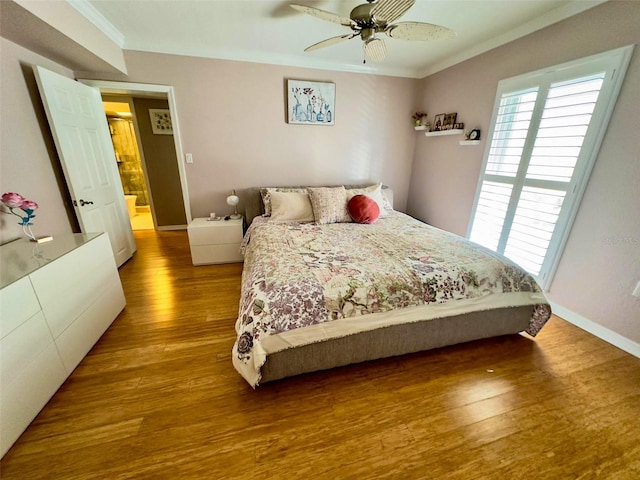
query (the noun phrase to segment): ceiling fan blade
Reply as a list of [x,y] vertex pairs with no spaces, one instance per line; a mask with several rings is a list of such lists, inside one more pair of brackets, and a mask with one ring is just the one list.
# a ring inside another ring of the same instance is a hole
[[365,54],[368,59],[372,61],[377,62],[384,60],[386,56],[386,46],[383,40],[379,38],[375,37],[371,37],[364,42],[363,46]]
[[356,24],[351,19],[342,17],[336,14],[312,7],[301,5],[295,4],[291,4],[290,7],[298,11],[318,18],[345,26],[350,27]]
[[384,31],[388,36],[395,39],[418,41],[427,41],[454,38],[457,33],[448,28],[442,26],[419,22],[401,22],[390,26]]
[[398,19],[415,4],[415,0],[379,0],[373,8],[371,12],[374,18],[380,22],[391,23]]
[[339,43],[343,41],[348,40],[356,36],[355,34],[348,34],[344,35],[330,38],[317,43],[306,48],[304,51],[307,52],[315,50]]

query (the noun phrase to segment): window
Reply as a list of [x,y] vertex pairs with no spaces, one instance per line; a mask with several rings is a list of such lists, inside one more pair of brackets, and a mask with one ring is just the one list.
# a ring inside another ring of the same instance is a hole
[[536,276],[543,288],[548,289],[578,207],[616,100],[632,51],[630,46],[536,72],[501,81],[498,88],[487,148],[468,232],[469,239],[508,257]]

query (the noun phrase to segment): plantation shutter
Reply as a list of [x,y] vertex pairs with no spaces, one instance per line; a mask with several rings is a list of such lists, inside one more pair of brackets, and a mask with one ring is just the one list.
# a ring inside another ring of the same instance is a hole
[[548,286],[575,214],[620,87],[625,48],[542,72],[537,72],[500,83],[484,164],[469,229],[470,239],[511,259],[536,276],[544,288]]

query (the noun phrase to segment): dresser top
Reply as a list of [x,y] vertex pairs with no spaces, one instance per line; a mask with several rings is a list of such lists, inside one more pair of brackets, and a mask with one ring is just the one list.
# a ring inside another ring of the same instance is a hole
[[16,281],[28,275],[68,253],[98,237],[101,233],[93,233],[81,234],[60,234],[48,242],[38,244],[25,238],[16,240],[0,246],[0,288],[3,288]]

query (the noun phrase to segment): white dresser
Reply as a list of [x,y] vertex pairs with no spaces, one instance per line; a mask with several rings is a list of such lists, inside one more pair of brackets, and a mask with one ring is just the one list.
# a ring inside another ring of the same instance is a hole
[[237,219],[210,221],[205,218],[196,218],[188,225],[188,234],[193,265],[200,265],[241,262],[243,261],[243,257],[240,251],[240,247],[243,237],[243,218]]
[[125,298],[107,234],[70,234],[57,236],[52,242],[37,244],[24,239],[0,246],[0,455],[4,455],[93,346],[125,306]]

